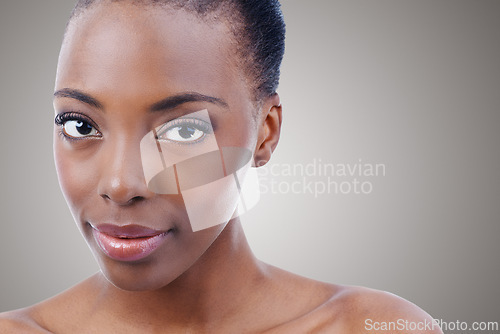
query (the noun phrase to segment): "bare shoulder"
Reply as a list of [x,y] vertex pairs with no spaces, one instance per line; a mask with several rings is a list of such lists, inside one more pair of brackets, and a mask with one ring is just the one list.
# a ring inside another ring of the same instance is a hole
[[324,304],[324,312],[334,316],[329,322],[337,320],[336,328],[343,328],[343,332],[356,333],[367,333],[365,334],[385,332],[396,333],[442,334],[441,330],[434,322],[432,317],[416,305],[402,298],[391,293],[362,287],[343,286]]
[[0,333],[3,334],[17,333],[30,334],[65,333],[72,332],[72,330],[66,330],[74,323],[78,323],[81,319],[80,315],[88,311],[88,300],[91,296],[89,286],[94,278],[90,278],[51,298],[29,307],[8,312],[0,313]]
[[42,327],[34,318],[31,313],[31,309],[27,308],[3,313],[0,313],[0,333],[9,334],[15,334],[19,333],[26,334],[45,334],[50,332]]
[[433,325],[433,319],[425,312],[416,305],[393,294],[381,291],[360,287],[346,286],[317,282],[312,285],[316,287],[316,291],[322,295],[321,302],[300,316],[267,331],[266,334],[297,333],[358,333],[369,334],[374,333],[437,334],[442,334],[437,325]]

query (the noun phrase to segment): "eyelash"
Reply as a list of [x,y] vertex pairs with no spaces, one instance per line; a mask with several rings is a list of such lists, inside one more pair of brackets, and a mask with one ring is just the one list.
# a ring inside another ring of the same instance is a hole
[[99,132],[96,125],[94,123],[90,118],[81,114],[77,112],[64,112],[57,115],[54,120],[55,124],[59,127],[59,134],[66,139],[75,141],[79,140],[88,139],[88,137],[77,138],[75,137],[69,136],[64,132],[63,127],[66,122],[71,121],[78,121],[85,122],[89,124],[93,127]]

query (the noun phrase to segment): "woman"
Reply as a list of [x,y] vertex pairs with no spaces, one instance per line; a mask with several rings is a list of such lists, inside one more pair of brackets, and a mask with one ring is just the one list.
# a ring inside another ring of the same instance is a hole
[[61,187],[76,222],[100,266],[100,272],[57,296],[29,308],[1,314],[1,333],[363,333],[380,331],[380,324],[405,323],[410,325],[396,328],[390,332],[441,333],[435,326],[420,326],[431,323],[431,318],[416,306],[393,295],[363,288],[334,285],[303,278],[262,263],[254,257],[247,243],[236,210],[237,202],[245,202],[250,163],[260,166],[268,161],[278,142],[283,110],[276,91],[283,52],[284,26],[277,1],[84,1],[79,1],[68,24],[59,59],[54,98],[55,113],[54,144],[55,161]]

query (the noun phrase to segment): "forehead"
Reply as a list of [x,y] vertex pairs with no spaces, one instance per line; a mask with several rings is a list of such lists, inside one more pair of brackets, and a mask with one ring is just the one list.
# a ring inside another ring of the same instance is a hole
[[135,96],[154,95],[164,96],[169,91],[173,93],[180,91],[194,91],[216,95],[228,95],[235,86],[239,72],[235,64],[231,33],[224,23],[205,20],[183,10],[175,10],[168,8],[148,7],[144,8],[129,4],[109,4],[92,6],[73,20],[68,27],[60,55],[56,80],[56,89],[68,87],[82,89],[97,96],[109,93],[130,100]]

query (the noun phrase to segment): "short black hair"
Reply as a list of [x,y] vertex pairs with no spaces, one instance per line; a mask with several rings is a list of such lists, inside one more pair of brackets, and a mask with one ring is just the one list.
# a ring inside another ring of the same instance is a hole
[[279,84],[280,69],[285,49],[285,25],[280,3],[276,0],[79,0],[76,4],[71,15],[70,21],[94,4],[108,2],[130,2],[136,5],[163,6],[169,6],[175,9],[183,9],[193,13],[202,18],[212,14],[227,20],[231,26],[237,46],[235,50],[245,67],[245,71],[250,80],[255,100],[260,101],[275,94]]

